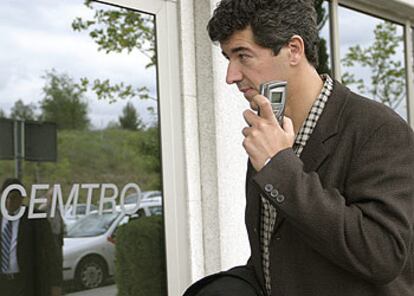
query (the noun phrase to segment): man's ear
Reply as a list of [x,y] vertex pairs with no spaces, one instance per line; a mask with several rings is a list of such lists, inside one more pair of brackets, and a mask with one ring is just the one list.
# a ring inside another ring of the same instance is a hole
[[287,47],[289,51],[289,63],[291,66],[295,66],[299,64],[303,59],[306,59],[305,52],[304,42],[302,38],[298,35],[293,35],[287,45]]

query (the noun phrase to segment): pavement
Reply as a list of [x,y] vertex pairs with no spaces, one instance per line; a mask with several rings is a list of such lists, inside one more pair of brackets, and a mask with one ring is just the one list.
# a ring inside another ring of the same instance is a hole
[[96,295],[103,296],[116,296],[117,294],[117,289],[116,285],[110,285],[106,286],[94,289],[79,291],[73,293],[65,294],[65,296],[98,296]]

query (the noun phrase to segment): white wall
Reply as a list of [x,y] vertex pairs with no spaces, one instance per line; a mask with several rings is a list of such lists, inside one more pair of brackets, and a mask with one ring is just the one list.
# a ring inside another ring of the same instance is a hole
[[188,178],[188,219],[191,244],[192,270],[193,280],[212,273],[245,263],[249,255],[249,249],[244,222],[244,214],[245,202],[244,185],[247,157],[242,147],[242,136],[241,131],[244,126],[242,113],[248,106],[243,97],[234,87],[227,86],[225,82],[226,63],[218,46],[211,43],[207,35],[206,26],[217,1],[203,0],[182,0],[180,4],[181,58],[182,69],[185,141],[187,178]]

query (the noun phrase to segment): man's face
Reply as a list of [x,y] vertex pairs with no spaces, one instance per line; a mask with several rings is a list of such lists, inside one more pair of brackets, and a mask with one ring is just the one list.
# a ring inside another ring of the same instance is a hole
[[274,55],[271,49],[262,47],[255,42],[251,28],[249,27],[241,31],[237,31],[226,41],[221,43],[222,54],[229,60],[226,78],[226,83],[231,84],[236,83],[239,89],[250,103],[252,99],[259,91],[260,84],[272,80],[287,80],[287,76],[288,64],[286,56],[286,52],[283,47],[278,55]]
[[15,190],[9,193],[7,198],[6,201],[6,207],[9,213],[13,213],[19,209],[22,204],[23,198],[19,192]]

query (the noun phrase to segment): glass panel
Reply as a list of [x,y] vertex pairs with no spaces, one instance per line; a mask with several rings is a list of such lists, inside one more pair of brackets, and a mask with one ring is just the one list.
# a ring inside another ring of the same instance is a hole
[[[18,187],[3,186],[5,206],[1,208],[0,218],[3,223],[8,215],[18,215],[18,211],[10,211],[13,199],[19,207],[21,196],[27,194],[23,199],[25,214],[19,221],[38,231],[33,232],[33,246],[27,246],[27,250],[42,250],[28,254],[30,271],[13,265],[9,272],[32,273],[34,281],[27,284],[30,289],[42,289],[41,296],[51,289],[63,289],[65,295],[126,295],[124,291],[140,291],[147,295],[166,295],[166,274],[164,252],[163,210],[155,42],[155,16],[84,0],[44,0],[34,3],[18,0],[4,0],[0,12],[0,76],[0,130],[5,139],[0,142],[0,182],[12,177],[18,177],[24,186],[24,192]],[[9,194],[5,191],[15,188]]]
[[[411,56],[412,60],[411,59],[412,70],[413,76],[412,76],[413,78],[414,79],[414,27],[411,27],[411,33],[412,39],[411,37],[412,43],[412,52]],[[414,80],[412,81],[413,89],[414,87]],[[414,98],[411,98],[412,101]],[[412,103],[414,103],[413,101]]]
[[319,50],[319,62],[318,73],[323,74],[321,73],[326,73],[332,76],[331,69],[332,69],[331,54],[331,50],[330,43],[331,45],[330,30],[329,22],[330,20],[329,13],[329,9],[330,1],[325,1],[319,0],[315,2],[315,6],[317,13],[318,24],[320,41]]
[[342,81],[354,91],[358,93],[385,104],[392,108],[405,119],[407,119],[406,84],[404,50],[404,30],[403,26],[378,18],[343,7],[339,7],[339,20],[340,42],[342,74]]

